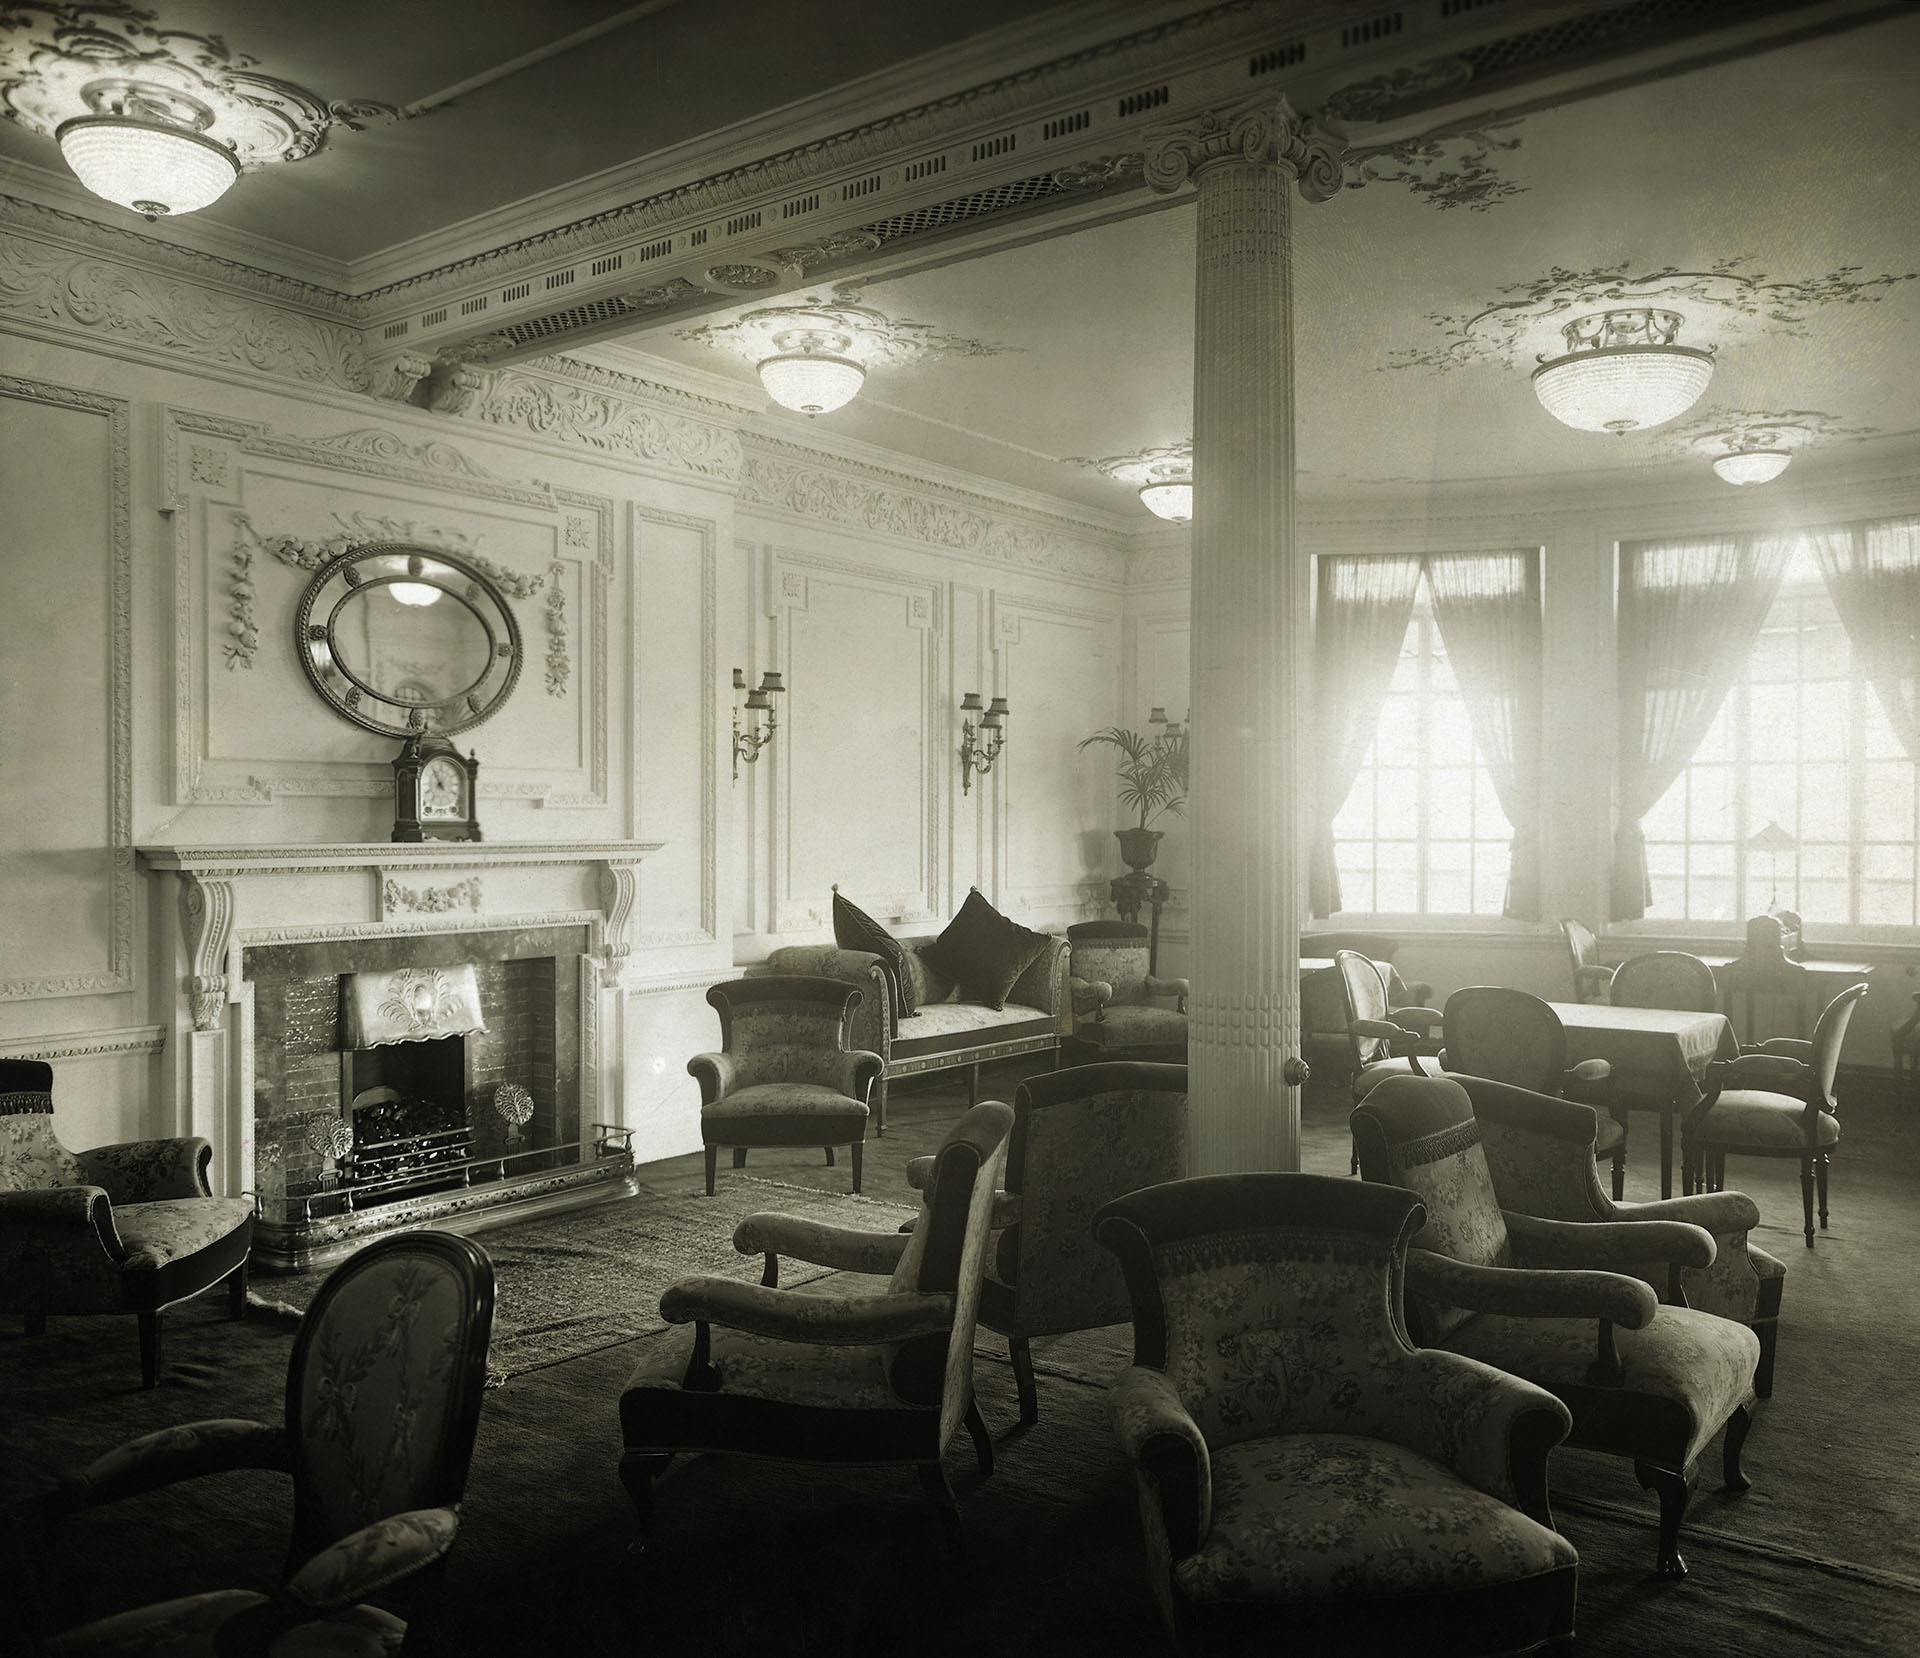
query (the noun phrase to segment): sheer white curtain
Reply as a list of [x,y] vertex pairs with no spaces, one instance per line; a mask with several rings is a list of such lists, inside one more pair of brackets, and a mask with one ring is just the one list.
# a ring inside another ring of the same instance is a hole
[[1618,817],[1613,856],[1611,913],[1614,920],[1641,919],[1652,898],[1641,821],[1677,778],[1714,721],[1773,604],[1783,572],[1800,537],[1794,534],[1730,536],[1622,545],[1619,582]]
[[1503,915],[1532,921],[1540,916],[1540,784],[1542,683],[1542,625],[1539,551],[1431,555],[1426,564],[1435,619],[1469,714],[1477,747],[1513,833]]
[[1346,801],[1375,732],[1411,618],[1423,563],[1417,555],[1323,555],[1319,560],[1315,615],[1315,744],[1316,814],[1309,860],[1309,902],[1313,916],[1331,916],[1340,906],[1340,886],[1334,852],[1332,822]]
[[1811,531],[1806,536],[1860,665],[1879,698],[1891,726],[1909,758],[1920,761],[1920,520],[1897,520]]

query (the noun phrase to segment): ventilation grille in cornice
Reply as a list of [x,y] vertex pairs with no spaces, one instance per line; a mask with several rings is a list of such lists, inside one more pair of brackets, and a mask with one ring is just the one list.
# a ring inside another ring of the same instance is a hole
[[494,332],[520,346],[566,334],[628,315],[639,308],[622,297],[610,297],[575,306],[537,318],[506,324]]
[[860,227],[862,231],[885,242],[920,235],[1060,194],[1066,189],[1049,173],[996,186],[940,203],[898,214]]
[[1538,65],[1545,60],[1586,54],[1600,47],[1614,45],[1622,35],[1640,36],[1650,44],[1674,30],[1696,25],[1703,18],[1722,12],[1746,15],[1781,8],[1788,0],[1775,0],[1775,4],[1756,4],[1754,0],[1637,0],[1631,4],[1572,17],[1519,35],[1462,49],[1456,55],[1472,66],[1476,82]]

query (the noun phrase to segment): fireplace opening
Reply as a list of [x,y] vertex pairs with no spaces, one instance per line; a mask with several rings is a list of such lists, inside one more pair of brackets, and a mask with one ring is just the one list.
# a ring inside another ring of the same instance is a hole
[[343,1169],[343,1183],[360,1188],[366,1201],[388,1201],[411,1193],[469,1183],[466,1165],[472,1151],[473,1134],[468,1122],[466,1039],[460,1035],[356,1049],[345,1055],[342,1093],[349,1101],[353,1146],[350,1161]]

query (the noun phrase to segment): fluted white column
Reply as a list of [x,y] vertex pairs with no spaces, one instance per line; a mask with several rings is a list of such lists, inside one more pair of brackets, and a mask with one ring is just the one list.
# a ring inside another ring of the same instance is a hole
[[1190,1167],[1195,1174],[1300,1167],[1299,1094],[1289,1074],[1300,1049],[1297,960],[1300,841],[1294,725],[1299,652],[1305,637],[1307,581],[1294,539],[1294,437],[1289,229],[1290,191],[1296,180],[1308,200],[1324,200],[1340,187],[1339,151],[1277,97],[1269,96],[1156,127],[1148,134],[1147,177],[1154,188],[1170,192],[1192,181],[1198,196],[1192,566],[1190,1093]]

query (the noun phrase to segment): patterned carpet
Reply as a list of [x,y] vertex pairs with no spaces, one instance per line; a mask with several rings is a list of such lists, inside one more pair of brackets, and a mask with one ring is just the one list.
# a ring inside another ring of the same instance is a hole
[[[777,1211],[866,1230],[894,1230],[915,1211],[903,1205],[731,1173],[712,1197],[639,1195],[592,1208],[488,1230],[475,1235],[495,1262],[496,1312],[489,1357],[494,1382],[574,1358],[662,1329],[657,1307],[662,1293],[681,1277],[705,1273],[758,1282],[763,1257],[736,1253],[730,1241],[737,1223],[756,1212]],[[317,1271],[288,1277],[255,1277],[249,1299],[256,1310],[298,1317],[326,1277]],[[825,1277],[829,1270],[783,1262],[783,1282],[795,1286]]]

